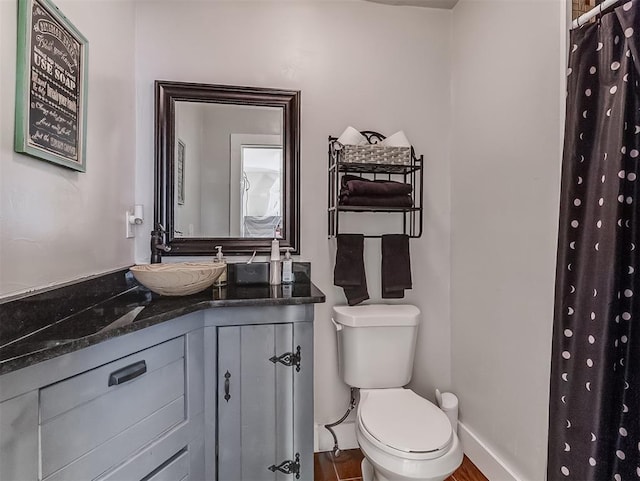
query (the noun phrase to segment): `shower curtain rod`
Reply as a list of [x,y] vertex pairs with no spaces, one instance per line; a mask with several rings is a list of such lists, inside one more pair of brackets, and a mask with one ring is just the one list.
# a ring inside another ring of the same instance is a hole
[[621,0],[605,0],[597,6],[575,19],[572,23],[570,29],[572,30],[581,26],[594,17],[599,14],[604,10],[619,2]]

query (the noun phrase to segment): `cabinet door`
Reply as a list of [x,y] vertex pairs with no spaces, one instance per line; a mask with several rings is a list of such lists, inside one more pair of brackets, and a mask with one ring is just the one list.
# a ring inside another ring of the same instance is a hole
[[294,475],[284,473],[275,467],[279,466],[287,472],[287,461],[295,462],[293,439],[293,378],[296,372],[295,366],[287,366],[292,357],[286,357],[287,353],[295,353],[292,324],[254,325],[223,327],[218,328],[218,481],[270,481],[295,479]]
[[38,474],[39,437],[38,424],[38,403],[39,395],[38,391],[34,390],[0,403],[0,481],[19,480],[34,480],[39,479]]

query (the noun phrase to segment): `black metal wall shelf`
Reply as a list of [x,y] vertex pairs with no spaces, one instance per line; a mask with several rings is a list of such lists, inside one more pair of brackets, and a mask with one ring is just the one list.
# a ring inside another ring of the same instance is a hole
[[329,208],[329,210],[335,210],[343,212],[385,212],[390,213],[419,211],[421,209],[414,207],[407,208],[403,207],[392,207],[370,206],[338,206],[333,208]]
[[[340,233],[340,214],[344,212],[363,213],[390,213],[396,215],[402,215],[402,232],[412,238],[420,238],[423,230],[423,156],[416,156],[412,146],[410,163],[406,165],[373,163],[358,163],[344,162],[340,150],[336,148],[337,138],[330,136],[328,140],[329,147],[328,154],[328,234],[330,238]],[[340,191],[340,175],[349,173],[376,180],[394,180],[410,184],[412,188],[412,207],[368,206],[339,205]],[[370,144],[376,144],[385,139],[385,135],[372,131],[362,131],[361,134],[367,139]],[[377,235],[364,235],[368,238],[380,238],[382,234]]]
[[334,169],[337,164],[339,172],[363,173],[382,174],[389,174],[393,175],[402,174],[408,174],[421,168],[421,166],[415,165],[378,164],[345,163],[339,161],[329,168]]

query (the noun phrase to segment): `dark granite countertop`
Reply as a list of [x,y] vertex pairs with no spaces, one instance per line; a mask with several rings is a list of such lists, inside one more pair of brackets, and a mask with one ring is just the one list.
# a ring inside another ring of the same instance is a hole
[[49,359],[93,345],[106,340],[200,310],[219,307],[296,305],[325,302],[325,295],[309,280],[288,285],[230,285],[219,288],[211,288],[190,296],[174,297],[158,296],[137,283],[127,268],[120,271],[45,291],[0,302],[0,375]]

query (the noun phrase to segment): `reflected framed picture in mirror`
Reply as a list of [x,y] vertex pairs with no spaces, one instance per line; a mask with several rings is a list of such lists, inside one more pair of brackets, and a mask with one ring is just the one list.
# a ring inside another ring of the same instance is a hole
[[177,186],[176,190],[177,194],[177,201],[178,205],[184,205],[185,201],[185,151],[186,147],[184,141],[178,139],[177,146],[177,167],[176,178]]

